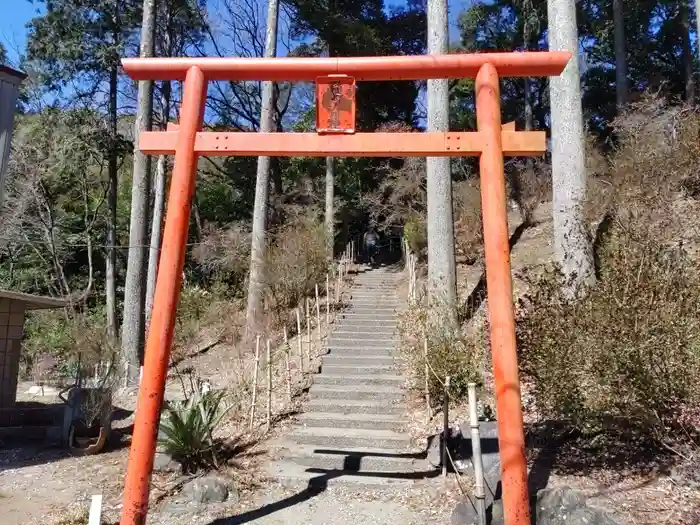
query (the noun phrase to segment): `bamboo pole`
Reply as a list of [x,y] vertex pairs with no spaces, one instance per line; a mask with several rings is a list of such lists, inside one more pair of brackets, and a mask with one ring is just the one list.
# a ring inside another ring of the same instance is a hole
[[306,329],[307,333],[306,335],[307,339],[306,352],[307,363],[311,368],[311,328],[310,305],[310,299],[306,296]]
[[430,398],[429,379],[428,347],[428,343],[427,336],[424,331],[423,337],[424,339],[423,344],[424,366],[424,391],[427,413],[427,417],[428,423],[432,417],[432,411]]
[[317,337],[319,344],[319,348],[321,344],[321,329],[320,306],[320,300],[318,284],[315,284],[315,298],[316,302],[315,304],[316,308],[317,332]]
[[304,370],[303,351],[303,346],[301,326],[300,311],[299,306],[296,309],[297,333],[297,337],[298,353],[300,370],[303,374]]
[[271,427],[272,417],[272,369],[271,348],[271,344],[269,339],[267,339],[266,344],[267,370],[267,430],[269,431]]
[[255,415],[256,402],[257,394],[257,386],[259,365],[260,349],[260,334],[256,335],[255,360],[255,365],[253,383],[252,397],[250,415],[250,422],[249,427],[252,431],[253,428]]
[[286,374],[287,392],[288,402],[290,406],[292,403],[291,373],[290,368],[290,355],[291,351],[290,346],[288,340],[288,333],[286,325],[284,327],[284,342],[285,360]]
[[472,456],[475,478],[475,487],[476,507],[479,523],[479,525],[486,525],[485,489],[480,436],[480,431],[477,410],[476,383],[468,383],[468,398],[471,433]]
[[450,376],[446,376],[444,385],[443,408],[443,429],[442,452],[442,475],[447,477],[448,448],[449,434],[449,396]]
[[326,277],[326,324],[329,325],[330,323],[330,281],[329,275],[327,272]]
[[339,263],[337,270],[336,282],[335,293],[335,300],[336,304],[340,304],[340,285],[342,277],[341,276],[341,267]]

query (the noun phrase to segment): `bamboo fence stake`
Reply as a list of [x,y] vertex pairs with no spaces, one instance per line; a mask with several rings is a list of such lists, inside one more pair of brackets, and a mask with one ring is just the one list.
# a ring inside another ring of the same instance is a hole
[[470,421],[471,433],[472,455],[475,479],[475,486],[476,508],[479,521],[479,525],[486,525],[485,495],[484,478],[480,436],[480,428],[477,411],[476,383],[468,383],[468,397]]
[[321,326],[320,309],[320,305],[319,288],[317,283],[315,286],[315,298],[316,302],[315,304],[316,308],[317,328],[317,336],[319,343],[319,348],[321,344]]
[[306,296],[306,324],[307,338],[306,353],[307,363],[310,369],[311,365],[311,328],[310,305],[310,299]]
[[341,272],[341,268],[338,264],[336,280],[335,295],[335,300],[336,304],[340,304],[340,294]]
[[446,376],[444,385],[443,408],[443,423],[442,456],[442,473],[443,477],[447,476],[448,464],[447,466],[448,458],[449,423],[449,398],[450,376]]
[[266,352],[267,362],[267,430],[269,431],[271,427],[272,417],[272,369],[271,348],[271,344],[269,338],[266,342],[266,346],[267,354]]
[[427,417],[428,423],[432,417],[432,411],[430,401],[429,378],[428,350],[428,343],[427,336],[424,332],[423,350],[424,358],[424,392],[426,404],[427,412]]
[[253,429],[255,414],[257,391],[257,385],[259,365],[260,345],[260,337],[259,333],[256,337],[255,358],[255,365],[253,383],[252,398],[250,414],[250,423],[249,427],[251,431]]
[[285,358],[286,374],[287,392],[288,402],[290,406],[292,403],[292,393],[291,382],[290,359],[290,346],[288,340],[287,326],[284,326],[284,344]]
[[297,333],[298,355],[299,359],[299,363],[300,369],[303,375],[304,370],[303,353],[303,347],[302,336],[300,314],[300,310],[298,306],[296,309]]
[[328,326],[330,323],[330,297],[329,293],[330,289],[329,284],[329,275],[327,272],[326,277],[326,325]]

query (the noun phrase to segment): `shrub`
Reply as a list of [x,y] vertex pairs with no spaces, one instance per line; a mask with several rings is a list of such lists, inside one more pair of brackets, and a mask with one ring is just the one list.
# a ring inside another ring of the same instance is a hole
[[442,315],[442,307],[437,306],[430,310],[424,306],[418,305],[410,308],[403,313],[399,321],[399,330],[402,341],[402,349],[410,362],[416,386],[420,391],[424,389],[425,374],[424,339],[428,342],[427,360],[429,364],[428,387],[432,402],[437,403],[443,399],[444,391],[443,385],[446,376],[450,376],[450,395],[452,400],[458,400],[466,397],[468,382],[481,382],[482,348],[475,337],[464,336],[458,328],[454,328],[444,321],[447,314]]
[[541,159],[528,159],[528,161],[516,163],[508,179],[508,187],[510,198],[516,203],[523,222],[527,227],[534,224],[534,213],[541,203],[551,196],[552,188],[551,169],[549,165]]
[[424,218],[416,216],[413,216],[405,223],[403,232],[404,238],[408,245],[412,253],[419,254],[423,252],[423,250],[427,248],[427,226]]
[[481,208],[481,200],[480,185],[477,179],[458,182],[453,186],[456,253],[465,258],[468,264],[473,264],[483,256],[483,230]]
[[553,270],[530,280],[530,294],[522,301],[517,326],[522,372],[530,380],[537,409],[541,416],[567,420],[577,428],[589,431],[608,429],[613,422],[617,430],[633,430],[648,438],[664,439],[683,422],[700,400],[700,282],[697,265],[683,244],[693,223],[682,197],[682,184],[697,167],[697,115],[680,108],[666,110],[649,104],[617,121],[618,145],[611,157],[608,169],[597,176],[605,181],[603,192],[595,180],[587,208],[606,214],[606,228],[598,231],[596,260],[598,283],[572,298],[562,293],[562,277]]
[[616,232],[606,250],[600,281],[587,295],[572,300],[561,292],[561,279],[554,273],[548,273],[535,283],[520,315],[517,330],[523,374],[531,379],[538,411],[544,416],[569,420],[580,429],[600,429],[606,422],[624,420],[625,424],[650,434],[675,421],[686,403],[697,400],[697,386],[700,379],[700,284],[696,276],[696,269],[681,250],[672,250],[651,242],[642,245],[632,242],[622,232]]
[[222,442],[214,437],[215,431],[230,408],[222,407],[225,396],[224,391],[202,391],[202,385],[198,384],[184,401],[175,401],[170,403],[162,417],[160,427],[164,436],[158,440],[163,449],[181,464],[184,472],[189,473],[204,469],[218,468],[219,464],[217,452],[222,446]]
[[101,310],[89,311],[85,313],[59,310],[29,312],[26,323],[21,358],[22,372],[24,376],[33,376],[38,380],[44,382],[63,378],[73,380],[79,373],[83,376],[91,375],[93,367],[98,363],[113,363],[117,349],[115,343],[108,335],[105,317]]
[[249,233],[237,224],[232,224],[225,228],[219,229],[211,227],[207,229],[202,243],[195,246],[193,250],[193,257],[199,265],[200,269],[211,282],[225,285],[226,295],[230,297],[241,297],[245,296],[249,267],[251,242]]
[[329,268],[326,249],[326,233],[323,225],[309,216],[304,215],[296,218],[273,234],[267,254],[265,269],[266,273],[266,297],[267,305],[279,323],[286,319],[287,310],[297,306],[304,297],[314,294],[315,285],[325,283],[325,278]]

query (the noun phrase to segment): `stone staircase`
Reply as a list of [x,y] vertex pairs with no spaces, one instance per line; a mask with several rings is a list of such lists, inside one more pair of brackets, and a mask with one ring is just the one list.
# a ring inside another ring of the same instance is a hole
[[327,486],[331,484],[402,484],[433,475],[434,471],[425,460],[422,453],[411,449],[409,435],[402,430],[403,418],[404,379],[397,374],[394,367],[397,323],[396,312],[399,305],[395,292],[397,275],[386,269],[361,271],[356,277],[351,292],[350,306],[336,323],[328,341],[328,352],[322,359],[322,370],[315,376],[304,411],[298,418],[300,424],[281,442],[282,458],[272,465],[273,475],[283,483]]

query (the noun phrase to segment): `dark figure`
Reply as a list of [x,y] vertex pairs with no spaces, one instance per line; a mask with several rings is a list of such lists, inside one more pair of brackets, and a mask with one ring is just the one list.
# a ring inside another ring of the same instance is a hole
[[370,264],[373,266],[376,264],[376,259],[379,237],[373,226],[370,226],[369,230],[364,234],[363,243],[365,252]]

